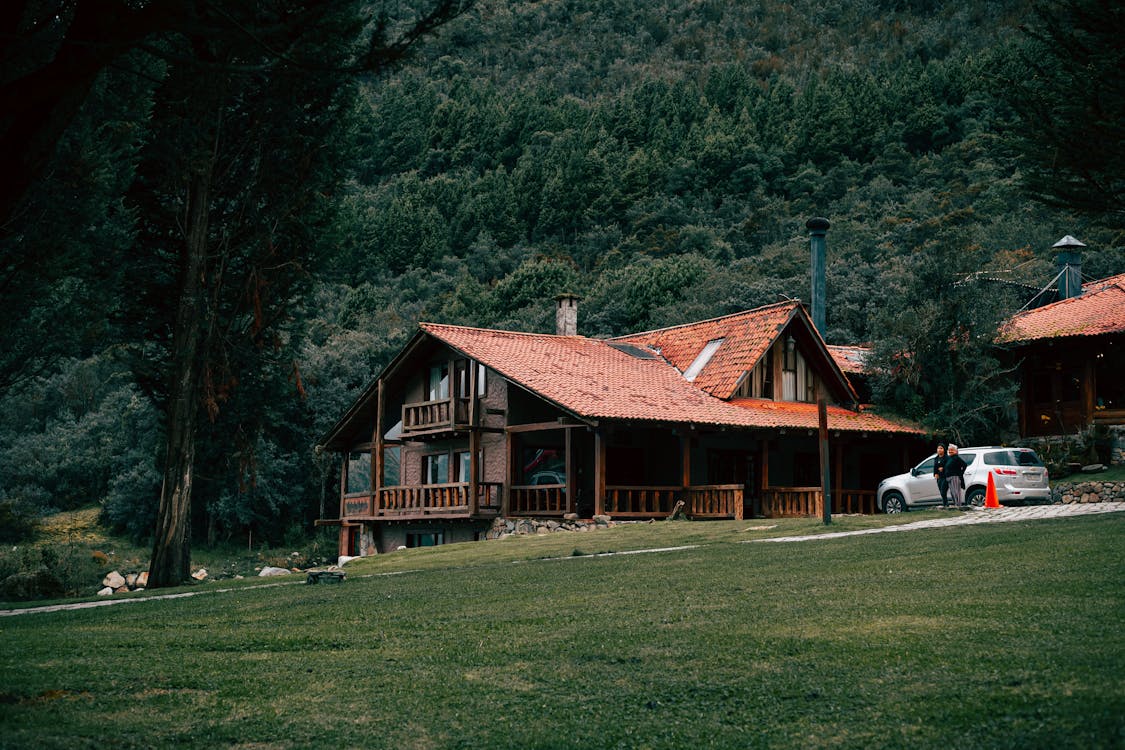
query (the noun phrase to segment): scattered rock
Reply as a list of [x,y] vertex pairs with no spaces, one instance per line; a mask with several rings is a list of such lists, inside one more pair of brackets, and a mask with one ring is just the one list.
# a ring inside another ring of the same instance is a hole
[[98,591],[97,594],[99,596],[107,596],[111,595],[115,593],[115,591],[112,587],[106,586]]
[[204,567],[190,574],[192,578],[198,581],[202,581],[208,577],[208,572]]
[[105,576],[102,581],[102,586],[114,590],[126,585],[126,580],[116,569]]
[[1086,465],[1081,467],[1081,472],[1086,473],[1094,473],[1104,471],[1107,467],[1103,464],[1097,463],[1095,464]]
[[268,577],[286,575],[290,575],[290,571],[288,569],[271,566],[264,566],[258,574],[261,577]]
[[149,574],[147,570],[140,573],[137,577],[135,584],[138,589],[146,587],[149,576]]

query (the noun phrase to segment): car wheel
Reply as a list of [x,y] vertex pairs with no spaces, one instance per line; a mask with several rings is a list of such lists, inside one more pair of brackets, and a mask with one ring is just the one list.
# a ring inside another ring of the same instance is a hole
[[985,489],[978,487],[974,487],[968,491],[966,498],[966,503],[971,506],[980,507],[984,505],[985,499]]
[[888,492],[883,499],[883,506],[884,512],[889,514],[894,513],[902,513],[908,511],[903,496],[897,492]]

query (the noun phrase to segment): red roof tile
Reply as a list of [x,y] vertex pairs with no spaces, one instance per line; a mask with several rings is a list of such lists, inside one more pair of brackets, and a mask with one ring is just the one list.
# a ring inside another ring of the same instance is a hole
[[[817,427],[816,404],[776,403],[754,399],[729,402],[713,397],[687,381],[661,357],[639,358],[614,347],[621,339],[610,342],[582,337],[524,333],[423,323],[422,330],[518,384],[581,418],[687,423],[742,427]],[[914,426],[896,423],[869,413],[832,406],[828,414],[832,430],[879,432],[920,433]]]
[[1090,336],[1125,332],[1125,274],[1120,274],[1095,282],[1086,284],[1081,295],[1063,300],[1035,309],[1016,314],[1002,327],[997,339],[999,343],[1022,344],[1044,339],[1078,336]]
[[848,373],[863,374],[866,370],[866,363],[871,354],[871,347],[861,346],[826,345],[829,352],[843,372]]
[[[819,425],[817,405],[812,403],[774,401],[763,399],[734,399],[728,403],[752,413],[755,426],[782,428],[799,428],[818,429]],[[854,411],[840,406],[827,405],[827,416],[829,429],[835,431],[908,434],[925,435],[925,430],[904,420],[882,416],[867,410]]]
[[693,382],[694,386],[720,398],[731,398],[743,375],[756,364],[796,312],[800,302],[786,301],[723,317],[648,332],[626,335],[612,340],[643,345],[659,351],[664,358],[681,372],[686,371],[708,342],[723,338],[722,343]]

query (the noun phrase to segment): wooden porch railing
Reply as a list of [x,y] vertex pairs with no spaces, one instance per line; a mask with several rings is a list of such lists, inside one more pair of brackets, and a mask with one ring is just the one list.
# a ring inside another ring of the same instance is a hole
[[821,511],[821,487],[792,487],[786,488],[772,487],[762,490],[761,511],[764,518],[814,516],[819,515]]
[[670,513],[684,488],[676,486],[652,487],[607,486],[605,493],[605,512],[608,516],[623,518],[633,517],[654,518],[667,517]]
[[[761,513],[765,517],[785,517],[818,516],[822,515],[822,492],[820,487],[771,487],[762,491]],[[860,490],[834,490],[832,494],[832,513],[857,513],[874,514],[876,493],[872,491]]]
[[861,490],[842,490],[832,494],[832,513],[865,514],[876,514],[876,492]]
[[685,503],[687,507],[687,514],[692,518],[709,518],[742,520],[744,504],[744,486],[740,484],[690,487],[685,492]]
[[516,486],[511,487],[509,502],[509,515],[516,516],[531,516],[538,515],[561,516],[569,511],[566,495],[566,486],[562,484],[550,485]]

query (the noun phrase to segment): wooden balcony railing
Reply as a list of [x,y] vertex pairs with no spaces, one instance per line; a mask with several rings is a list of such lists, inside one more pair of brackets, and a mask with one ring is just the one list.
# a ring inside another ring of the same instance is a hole
[[[470,483],[449,483],[432,485],[384,487],[374,495],[350,496],[344,499],[344,517],[402,517],[436,515],[469,515],[471,511],[469,500]],[[477,515],[496,515],[500,510],[503,484],[496,482],[480,482],[477,491]]]
[[560,516],[571,511],[567,504],[566,491],[566,486],[562,484],[554,485],[516,486],[511,487],[509,503],[509,514],[515,516],[528,516],[541,515]]
[[453,429],[459,426],[467,426],[469,419],[469,399],[460,397],[440,400],[406,404],[402,408],[403,433],[431,431],[445,428]]

